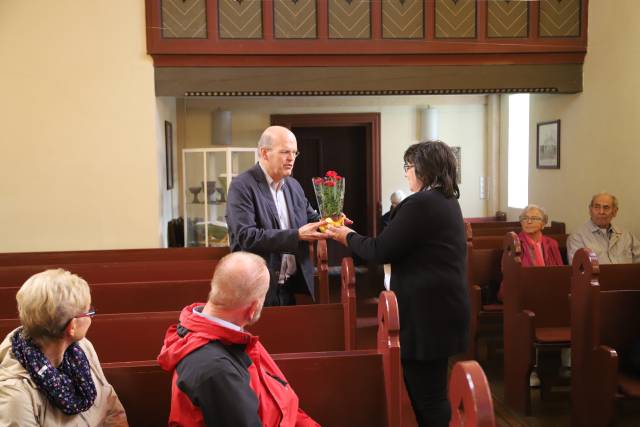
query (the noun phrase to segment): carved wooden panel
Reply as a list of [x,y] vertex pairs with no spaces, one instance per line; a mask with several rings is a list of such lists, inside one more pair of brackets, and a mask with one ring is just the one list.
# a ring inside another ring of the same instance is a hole
[[316,0],[274,0],[274,32],[276,38],[302,39],[307,38],[313,39],[317,37],[317,4]]
[[161,0],[162,22],[162,38],[207,38],[206,4],[206,0]]
[[387,0],[382,3],[382,34],[383,38],[411,39],[424,37],[424,0]]
[[515,38],[528,36],[528,9],[529,3],[524,1],[504,0],[495,0],[487,3],[487,37]]
[[262,2],[251,0],[218,0],[219,37],[225,39],[258,39],[262,38]]
[[580,35],[580,26],[581,4],[581,0],[540,0],[539,32],[541,37],[576,37]]
[[370,0],[329,0],[328,9],[329,7],[329,37],[335,39],[366,39],[370,38],[371,30],[371,19]]
[[475,0],[435,0],[435,36],[438,38],[476,38],[476,12],[477,4]]

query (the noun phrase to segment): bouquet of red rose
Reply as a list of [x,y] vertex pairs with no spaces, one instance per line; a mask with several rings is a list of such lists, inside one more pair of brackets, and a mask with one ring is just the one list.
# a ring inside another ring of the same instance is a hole
[[[326,172],[324,177],[316,177],[312,179],[314,190],[321,216],[324,219],[330,224],[343,225],[345,216],[342,214],[344,202],[345,179],[332,170]],[[325,231],[324,226],[319,229]]]

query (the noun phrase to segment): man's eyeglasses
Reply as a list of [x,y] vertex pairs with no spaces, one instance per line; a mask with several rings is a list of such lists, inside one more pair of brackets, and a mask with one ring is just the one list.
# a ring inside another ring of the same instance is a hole
[[409,169],[414,168],[414,165],[412,164],[405,163],[403,166],[404,172],[407,173]]
[[[297,158],[301,153],[300,151],[284,150],[280,150],[276,152],[281,156],[286,157],[293,156],[293,158]],[[273,150],[271,149],[273,148],[268,148],[269,151]]]
[[529,222],[529,221],[533,222],[542,221],[543,219],[543,218],[536,216],[520,216],[520,221],[525,222]]

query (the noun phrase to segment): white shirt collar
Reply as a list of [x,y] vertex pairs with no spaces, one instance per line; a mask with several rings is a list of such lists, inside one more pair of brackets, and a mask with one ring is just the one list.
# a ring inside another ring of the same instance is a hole
[[235,324],[219,318],[214,316],[209,315],[202,312],[203,306],[199,306],[193,308],[192,312],[197,315],[226,328],[236,331],[242,332],[243,328]]

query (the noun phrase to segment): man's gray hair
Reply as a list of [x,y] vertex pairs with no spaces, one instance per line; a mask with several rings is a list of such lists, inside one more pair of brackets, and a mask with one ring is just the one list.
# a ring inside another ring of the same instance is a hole
[[611,198],[612,200],[612,204],[613,208],[617,210],[619,206],[617,197],[610,193],[606,192],[600,192],[594,195],[593,195],[590,202],[589,207],[593,207],[594,200],[598,197],[603,196],[607,196]]
[[399,203],[406,197],[404,192],[401,190],[396,190],[396,191],[392,193],[390,197],[390,200],[393,204],[394,199],[398,201],[395,203]]
[[520,217],[522,217],[526,215],[529,210],[535,209],[539,210],[542,215],[544,224],[546,225],[548,221],[548,215],[545,209],[541,206],[534,204],[528,204],[522,211]]
[[264,259],[257,255],[246,252],[235,252],[225,256],[217,263],[211,283],[211,290],[209,294],[209,300],[212,304],[229,309],[234,309],[246,306],[258,299],[264,299],[269,285],[269,272]]

